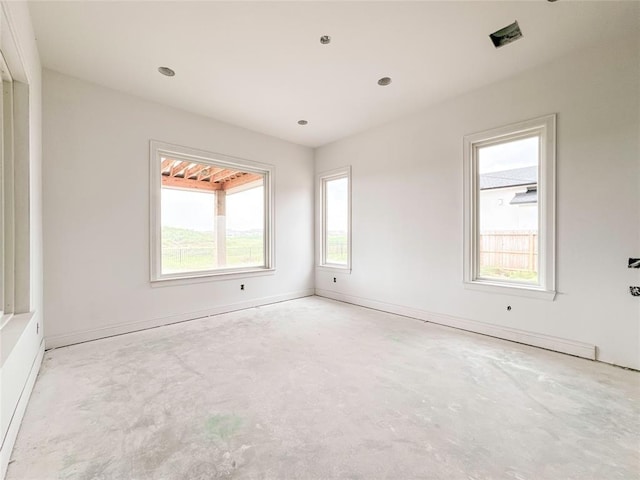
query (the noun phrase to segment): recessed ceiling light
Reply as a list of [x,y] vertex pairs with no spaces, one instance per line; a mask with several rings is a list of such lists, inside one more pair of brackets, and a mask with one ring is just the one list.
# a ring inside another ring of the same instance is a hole
[[327,35],[325,35],[320,37],[320,43],[324,45],[329,44],[331,41],[331,37]]
[[377,83],[381,86],[385,86],[389,85],[392,81],[390,77],[382,77],[384,78],[380,78]]
[[298,124],[303,126],[308,124],[308,121],[306,120],[300,120],[297,122]]
[[159,73],[166,76],[171,77],[175,76],[175,71],[168,67],[166,67],[162,66],[158,68]]

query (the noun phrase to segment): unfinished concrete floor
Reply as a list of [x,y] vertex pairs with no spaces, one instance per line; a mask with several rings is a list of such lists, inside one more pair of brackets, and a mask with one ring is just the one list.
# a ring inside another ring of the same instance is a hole
[[312,297],[48,351],[17,441],[7,479],[206,479],[217,478],[504,479],[634,479],[640,476],[640,440],[639,373],[319,298]]

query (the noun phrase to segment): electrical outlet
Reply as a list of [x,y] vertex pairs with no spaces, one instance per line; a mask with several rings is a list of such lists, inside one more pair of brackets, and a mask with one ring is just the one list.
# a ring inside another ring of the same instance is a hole
[[333,283],[336,283],[337,281],[336,277],[333,277]]
[[628,268],[640,268],[640,258],[629,258],[628,261]]
[[240,290],[245,290],[245,285],[243,284],[240,285]]

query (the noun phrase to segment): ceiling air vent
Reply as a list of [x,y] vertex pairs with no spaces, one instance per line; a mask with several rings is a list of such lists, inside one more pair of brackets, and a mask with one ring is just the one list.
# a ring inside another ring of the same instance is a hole
[[513,23],[489,35],[495,47],[497,48],[501,47],[521,38],[523,36],[517,21],[514,21]]

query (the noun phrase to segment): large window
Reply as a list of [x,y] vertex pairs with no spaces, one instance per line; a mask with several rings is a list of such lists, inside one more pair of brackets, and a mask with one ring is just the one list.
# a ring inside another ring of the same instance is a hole
[[346,167],[318,175],[318,186],[320,210],[319,215],[319,230],[320,234],[319,249],[319,266],[349,270],[351,266],[351,251],[350,204],[351,200],[350,187],[350,167]]
[[555,291],[555,260],[554,256],[555,196],[555,115],[541,118],[471,135],[465,137],[465,281],[467,285],[489,290],[553,298]]
[[2,52],[0,52],[0,276],[0,330],[10,321],[14,314],[25,313],[31,311],[29,280],[30,263],[29,238],[29,209],[24,207],[29,205],[29,177],[28,122],[28,85],[13,80]]
[[15,280],[13,263],[15,259],[15,208],[14,161],[11,148],[13,139],[12,122],[12,97],[11,78],[4,62],[4,58],[0,56],[0,87],[2,87],[2,95],[0,95],[0,125],[2,132],[0,139],[0,154],[1,158],[0,179],[0,316],[1,320],[0,327],[8,320],[14,311],[13,301]]
[[160,280],[266,270],[273,268],[271,216],[271,181],[274,169],[270,166],[210,153],[152,142],[151,147],[152,197],[152,265],[151,280]]

